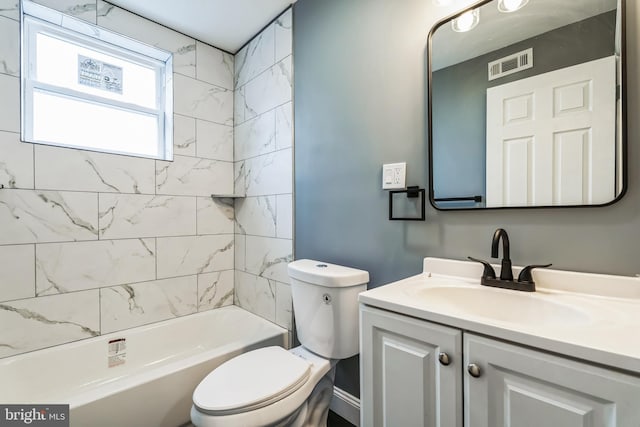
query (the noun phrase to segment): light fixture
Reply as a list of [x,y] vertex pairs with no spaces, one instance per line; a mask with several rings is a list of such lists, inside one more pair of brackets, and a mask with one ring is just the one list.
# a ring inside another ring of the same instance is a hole
[[523,7],[527,4],[529,0],[499,0],[498,5],[498,9],[500,12],[507,13],[515,12]]
[[465,32],[469,31],[477,26],[479,22],[480,18],[480,13],[479,9],[474,9],[466,12],[462,14],[453,20],[451,24],[453,31],[460,32]]

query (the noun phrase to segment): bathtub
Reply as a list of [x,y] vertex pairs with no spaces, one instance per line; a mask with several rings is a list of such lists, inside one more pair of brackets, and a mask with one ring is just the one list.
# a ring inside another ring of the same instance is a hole
[[270,345],[287,345],[287,331],[238,307],[231,306],[222,308],[28,353],[0,359],[0,403],[69,404],[71,427],[176,427],[188,423],[193,390],[210,371],[228,359],[249,350]]

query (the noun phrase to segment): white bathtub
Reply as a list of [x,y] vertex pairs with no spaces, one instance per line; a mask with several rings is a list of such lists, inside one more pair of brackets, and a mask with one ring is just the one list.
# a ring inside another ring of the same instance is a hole
[[[71,427],[176,427],[188,422],[193,390],[210,371],[228,359],[245,351],[268,345],[285,345],[287,338],[286,330],[237,307],[231,306],[183,317],[7,358],[0,359],[0,403],[70,404]],[[126,338],[125,364],[108,368],[108,341],[120,338]]]

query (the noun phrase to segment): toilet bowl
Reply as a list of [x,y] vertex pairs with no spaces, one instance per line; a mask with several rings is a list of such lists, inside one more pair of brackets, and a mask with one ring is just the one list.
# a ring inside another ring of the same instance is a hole
[[354,356],[358,351],[358,313],[357,294],[365,290],[369,277],[366,271],[310,260],[298,260],[289,264],[294,312],[296,317],[296,328],[301,345],[288,351],[280,347],[267,347],[245,353],[222,364],[201,381],[194,392],[191,419],[196,427],[260,427],[269,426],[314,427],[325,426],[329,404],[332,396],[335,366],[339,359]]
[[192,421],[196,426],[211,427],[223,426],[230,427],[264,426],[281,425],[294,426],[295,416],[304,415],[299,418],[306,418],[308,409],[306,402],[322,378],[332,370],[332,361],[318,356],[299,346],[289,351],[278,347],[267,347],[246,353],[230,360],[213,371],[201,382],[194,392],[191,415]]

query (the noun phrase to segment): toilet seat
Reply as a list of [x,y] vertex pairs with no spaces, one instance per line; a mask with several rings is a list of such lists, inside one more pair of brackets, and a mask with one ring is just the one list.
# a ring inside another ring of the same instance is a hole
[[270,405],[287,397],[302,387],[310,378],[312,363],[280,347],[264,347],[238,356],[224,363],[214,370],[198,385],[193,395],[193,402],[198,411],[208,415],[219,416],[237,414],[255,410]]

